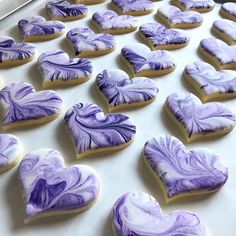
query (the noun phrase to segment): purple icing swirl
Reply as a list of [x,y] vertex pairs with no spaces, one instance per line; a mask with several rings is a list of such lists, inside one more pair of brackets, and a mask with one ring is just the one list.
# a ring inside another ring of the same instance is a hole
[[215,6],[215,2],[212,0],[175,0],[182,4],[188,9],[200,9],[198,10],[202,9],[206,9],[213,8]]
[[174,137],[168,135],[165,135],[153,138],[146,143],[144,149],[144,159],[158,177],[162,181],[166,188],[168,198],[178,195],[195,192],[203,191],[205,192],[217,190],[225,184],[228,178],[228,169],[222,164],[218,155],[207,149],[197,149],[193,151],[187,151],[183,143]]
[[207,228],[203,222],[199,219],[197,215],[187,211],[174,211],[164,217],[160,207],[157,201],[150,195],[143,192],[131,192],[125,194],[118,199],[113,208],[113,223],[114,231],[116,236],[173,236],[211,236]]

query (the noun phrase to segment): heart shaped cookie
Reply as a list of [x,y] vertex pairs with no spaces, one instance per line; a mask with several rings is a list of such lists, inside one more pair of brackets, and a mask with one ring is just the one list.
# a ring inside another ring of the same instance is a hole
[[193,11],[187,11],[183,12],[178,8],[174,6],[167,6],[163,7],[160,7],[157,12],[157,17],[164,23],[169,27],[174,28],[192,28],[197,27],[201,25],[203,21],[203,19],[200,13]]
[[142,77],[138,77],[131,79],[129,77],[123,70],[117,70],[105,70],[97,76],[96,81],[96,85],[100,92],[104,95],[105,99],[108,103],[109,111],[113,111],[122,108],[136,107],[148,104],[154,101],[159,91],[157,87],[156,83],[149,79]]
[[208,12],[212,10],[214,8],[215,4],[214,0],[172,0],[173,5],[174,4],[182,10],[186,11],[187,10],[191,10],[196,11],[202,13]]
[[143,44],[139,43],[133,43],[135,44],[122,48],[121,53],[122,57],[134,76],[160,76],[173,72],[176,66],[175,62],[170,52],[163,50],[151,51],[148,47]]
[[110,53],[110,52],[114,51],[116,45],[115,40],[113,36],[109,34],[99,33],[101,34],[96,34],[91,30],[88,28],[76,28],[69,31],[66,36],[70,44],[73,48],[76,56],[83,57],[89,57],[98,56]]
[[230,46],[227,45],[227,44],[220,40],[215,38],[209,38],[205,39],[202,39],[199,46],[199,50],[203,57],[210,61],[216,68],[220,70],[225,69],[236,69],[236,45]]
[[146,23],[142,25],[141,25],[139,29],[140,34],[144,39],[147,43],[149,47],[153,50],[161,49],[165,49],[169,50],[181,48],[186,46],[189,42],[190,38],[185,32],[181,30],[169,29],[159,23]]
[[212,30],[215,34],[221,38],[229,44],[232,45],[232,44],[236,44],[236,23],[230,20],[224,19],[222,20],[217,20],[213,23]]
[[106,11],[97,12],[93,14],[92,19],[95,24],[96,24],[100,31],[104,33],[115,34],[122,34],[132,32],[136,30],[138,26],[138,22],[135,17],[127,15],[117,15],[114,11],[108,10],[104,10]]
[[22,19],[18,22],[18,26],[21,32],[23,39],[23,41],[31,41],[29,42],[36,41],[43,41],[60,37],[64,32],[65,28],[65,26],[62,22],[58,21],[47,21],[41,16],[31,16],[33,17],[29,17]]
[[168,96],[166,100],[166,105],[165,105],[167,113],[180,128],[183,133],[185,137],[186,143],[203,137],[216,136],[225,134],[229,132],[234,128],[236,120],[235,114],[233,113],[220,103],[216,102],[206,103],[208,104],[202,104],[198,98],[192,94],[187,92],[183,92],[179,93],[174,93]]
[[98,197],[99,189],[99,181],[93,169],[85,165],[76,165],[65,168],[64,160],[60,153],[51,149],[40,149],[27,154],[21,162],[19,166],[19,173],[18,177],[26,205],[25,216],[25,224],[37,218],[48,216],[80,212],[87,209],[93,205]]
[[83,83],[89,79],[93,70],[91,62],[89,60],[82,58],[76,58],[70,59],[68,55],[64,52],[60,50],[56,50],[58,51],[43,53],[38,59],[38,65],[42,74],[44,79],[43,86],[44,88],[61,86],[77,84]]
[[22,156],[22,150],[23,148],[21,143],[18,138],[13,135],[9,134],[0,134],[0,172],[3,172],[11,168],[18,163],[19,160]]
[[163,135],[147,141],[144,147],[144,158],[145,162],[158,181],[160,182],[164,193],[166,202],[169,202],[185,196],[200,195],[210,193],[219,190],[226,182],[228,178],[228,170],[221,161],[219,155],[208,149],[198,149],[190,151],[187,151],[183,143],[173,136],[167,135]]
[[206,63],[201,61],[197,61],[186,66],[184,73],[184,78],[196,89],[200,96],[202,101],[206,101],[214,99],[236,97],[236,72],[228,70],[216,71],[214,67]]
[[188,211],[181,211],[183,210],[174,211],[165,216],[164,216],[160,207],[157,201],[150,195],[143,192],[131,192],[123,195],[118,199],[113,208],[113,213],[112,220],[113,224],[114,232],[116,236],[180,236],[211,236],[207,227],[197,215]]
[[75,105],[66,112],[65,117],[65,124],[69,131],[72,137],[76,150],[77,158],[79,158],[90,155],[96,153],[119,150],[126,147],[132,143],[136,132],[136,128],[127,116],[120,114],[111,114],[105,116],[101,108],[94,104],[84,104],[80,103]]
[[152,1],[148,0],[112,0],[111,3],[112,8],[116,10],[118,13],[119,14],[123,14],[137,16],[148,14],[152,12],[154,8],[154,4]]
[[227,2],[223,4],[222,5],[220,10],[220,14],[225,18],[227,18],[231,20],[236,21],[236,3],[234,2]]
[[80,19],[86,17],[87,13],[88,13],[88,9],[85,5],[81,4],[70,4],[68,1],[64,0],[55,0],[47,3],[46,6],[45,6],[52,19],[57,20],[64,21],[68,21]]
[[35,92],[34,88],[30,84],[23,82],[16,82],[10,84],[3,88],[0,92],[0,106],[2,111],[3,117],[3,130],[7,130],[13,128],[22,126],[26,126],[36,124],[40,124],[48,122],[54,119],[58,116],[61,109],[62,104],[62,100],[60,96],[56,92],[49,90],[39,92]]
[[22,42],[20,43],[16,43],[14,39],[10,37],[6,37],[2,36],[0,38],[0,67],[11,66],[20,65],[28,62],[32,60],[34,60],[33,59],[37,51],[36,46],[32,45],[34,44]]

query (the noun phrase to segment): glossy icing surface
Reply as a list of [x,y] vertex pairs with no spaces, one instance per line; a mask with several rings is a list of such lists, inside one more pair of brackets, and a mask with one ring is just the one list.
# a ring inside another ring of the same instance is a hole
[[118,199],[113,208],[113,225],[116,236],[129,236],[133,235],[138,236],[168,236],[172,235],[185,236],[210,236],[209,232],[206,227],[204,223],[199,219],[197,215],[187,211],[174,211],[165,216],[163,214],[158,202],[150,195],[143,192],[131,192],[125,194]]
[[41,16],[34,16],[30,17],[27,17],[23,19],[22,19],[18,22],[18,26],[22,34],[22,37],[25,38],[33,36],[39,36],[57,34],[63,32],[64,28],[65,30],[65,26],[62,22],[58,21],[47,21]]
[[24,42],[18,43],[16,43],[14,39],[10,37],[1,36],[0,39],[0,64],[8,61],[25,60],[26,60],[33,57],[35,54],[37,49],[36,48],[33,44]]
[[232,40],[236,41],[236,23],[230,20],[224,19],[220,20],[216,20],[213,24],[213,28],[214,27],[219,31],[224,34],[225,34],[231,38]]
[[67,39],[69,40],[73,47],[76,55],[79,55],[80,53],[92,51],[96,51],[110,49],[114,48],[116,45],[115,40],[113,36],[109,34],[104,34],[102,33],[96,34],[91,30],[88,28],[75,28],[70,30],[67,34]]
[[148,165],[160,179],[166,188],[167,197],[170,198],[174,196],[189,193],[197,193],[201,194],[201,191],[208,192],[217,190],[225,184],[228,178],[228,170],[221,161],[219,156],[209,149],[198,149],[190,151],[187,151],[183,143],[173,136],[167,135],[163,135],[158,137],[153,138],[146,142],[144,149],[144,156],[145,160]]
[[19,171],[18,176],[21,188],[22,188],[26,205],[25,215],[26,221],[35,216],[42,214],[62,212],[84,209],[94,202],[98,195],[99,191],[99,181],[93,169],[84,165],[76,165],[65,168],[64,164],[64,160],[60,153],[54,150],[44,148],[46,149],[40,149],[27,154],[21,162],[19,166]]
[[104,10],[106,11],[97,12],[93,14],[92,19],[98,24],[99,24],[102,29],[103,30],[107,30],[111,29],[115,30],[120,29],[135,28],[138,26],[138,22],[136,18],[132,16],[126,15],[117,15],[114,11],[108,10]]
[[133,45],[125,47],[121,50],[122,55],[129,63],[132,67],[135,73],[137,73],[146,70],[161,70],[173,68],[175,67],[175,63],[173,58],[170,52],[163,50],[150,51],[150,49],[145,45],[138,43],[133,44]]
[[65,115],[65,123],[71,135],[75,145],[77,153],[78,154],[86,152],[93,150],[104,148],[110,148],[126,144],[131,141],[132,141],[136,132],[136,128],[127,116],[120,114],[111,114],[105,116],[101,108],[94,104],[86,104],[78,103],[68,110]]
[[154,47],[158,46],[159,45],[173,45],[183,44],[187,43],[190,39],[190,38],[184,31],[180,30],[169,29],[159,23],[146,23],[142,25],[141,25],[139,30],[147,39],[151,41]]
[[68,55],[64,52],[60,50],[56,50],[58,51],[49,52],[41,54],[41,55],[38,59],[38,64],[41,71],[43,73],[44,79],[47,82],[60,81],[69,82],[72,80],[78,80],[78,83],[81,78],[89,77],[87,76],[91,75],[93,69],[90,61],[86,59],[82,58],[76,58],[70,59]]
[[186,92],[181,92],[179,93],[174,93],[168,96],[166,101],[166,105],[168,109],[172,114],[181,124],[185,128],[188,135],[189,139],[195,135],[209,135],[215,132],[224,130],[228,130],[232,129],[235,125],[236,119],[235,114],[228,110],[225,106],[218,102],[214,102],[203,104],[201,102],[197,97],[190,93]]
[[216,5],[215,4],[213,0],[175,0],[178,2],[182,4],[188,9],[199,9],[208,8],[212,8]]
[[222,6],[222,9],[229,14],[235,17],[236,17],[236,3],[232,2],[226,2],[228,3],[224,3]]
[[35,92],[34,88],[30,84],[23,82],[16,82],[10,84],[2,89],[0,92],[0,105],[2,110],[3,116],[3,124],[5,125],[10,124],[21,121],[30,121],[43,118],[54,115],[60,112],[61,107],[62,103],[62,99],[60,97],[56,92],[49,90],[39,92]]
[[104,95],[108,101],[109,105],[115,107],[124,104],[130,104],[139,102],[143,102],[155,99],[159,90],[158,89],[156,83],[149,79],[142,77],[138,77],[131,79],[129,77],[123,70],[113,70],[105,70],[96,77],[96,83],[99,89]]

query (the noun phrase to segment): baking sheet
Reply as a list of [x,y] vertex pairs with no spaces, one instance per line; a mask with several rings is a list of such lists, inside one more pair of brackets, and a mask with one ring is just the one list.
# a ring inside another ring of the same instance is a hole
[[[103,70],[113,68],[126,69],[120,61],[119,55],[122,47],[137,42],[143,42],[138,36],[137,32],[115,36],[117,43],[117,48],[113,53],[103,56],[91,59],[94,66],[94,71],[91,80],[80,85],[56,90],[62,97],[64,102],[64,108],[59,118],[47,124],[30,128],[15,130],[9,132],[20,138],[27,153],[39,148],[52,148],[61,152],[64,156],[67,165],[75,164],[87,164],[94,168],[100,177],[102,187],[100,196],[96,204],[88,210],[80,214],[42,219],[29,225],[23,224],[24,210],[24,205],[17,180],[17,167],[1,175],[0,182],[0,235],[21,235],[28,236],[33,235],[48,236],[52,235],[105,236],[113,236],[110,215],[112,207],[118,197],[129,191],[144,191],[157,198],[165,214],[173,210],[189,210],[199,215],[206,222],[213,236],[235,236],[235,218],[236,206],[235,202],[236,190],[236,162],[235,151],[236,129],[223,137],[201,141],[187,145],[187,149],[203,147],[210,148],[221,155],[229,169],[229,180],[219,192],[206,196],[176,201],[167,205],[163,200],[163,196],[157,183],[153,177],[148,171],[142,160],[142,152],[144,143],[152,137],[162,134],[171,134],[182,140],[182,135],[177,128],[169,119],[163,110],[166,97],[173,92],[184,91],[195,92],[182,81],[182,73],[185,65],[199,59],[197,48],[202,38],[212,37],[210,30],[213,21],[220,18],[218,13],[220,5],[217,5],[213,11],[203,14],[204,22],[201,27],[185,31],[192,37],[190,43],[187,47],[172,52],[178,63],[175,71],[168,75],[154,79],[160,90],[159,94],[155,102],[143,108],[121,112],[131,117],[137,128],[137,135],[134,143],[126,149],[110,155],[102,155],[76,160],[73,146],[63,122],[64,113],[74,104],[80,102],[87,102],[99,104],[107,112],[105,104],[102,98],[95,88],[94,81],[97,74]],[[15,81],[25,81],[30,83],[38,90],[42,90],[42,79],[37,69],[36,60],[32,62],[18,67],[0,70],[5,85]],[[73,56],[73,52],[67,43],[64,35],[58,39],[46,42],[35,43],[40,53],[50,50],[61,49]],[[88,26],[97,32],[90,20],[92,14],[97,11],[103,10],[109,7],[108,3],[89,6],[89,16],[79,21],[65,23],[67,31],[77,26]],[[16,18],[6,29],[2,30],[1,34],[11,36],[20,42],[20,37],[16,24],[22,17],[26,17],[19,12]],[[169,4],[169,1],[155,2],[155,9],[153,14],[137,17],[139,24],[156,21],[154,16],[158,7]],[[31,10],[27,15],[39,14],[46,17],[44,5]],[[221,102],[236,113],[236,99]]]

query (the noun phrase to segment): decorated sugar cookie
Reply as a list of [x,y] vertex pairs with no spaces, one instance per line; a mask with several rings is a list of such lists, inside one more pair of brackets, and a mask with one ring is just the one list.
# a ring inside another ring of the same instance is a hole
[[236,3],[234,2],[227,2],[223,4],[222,5],[220,10],[220,14],[224,17],[234,21],[236,21]]

